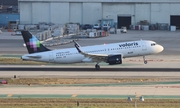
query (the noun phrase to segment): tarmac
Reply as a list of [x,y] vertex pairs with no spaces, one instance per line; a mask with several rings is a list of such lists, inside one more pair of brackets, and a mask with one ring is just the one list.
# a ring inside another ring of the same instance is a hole
[[162,84],[152,85],[125,85],[117,86],[109,84],[110,85],[100,86],[91,86],[87,85],[83,86],[83,85],[76,86],[70,85],[72,86],[65,86],[67,85],[61,86],[58,85],[54,86],[44,86],[46,87],[40,86],[0,86],[0,97],[3,98],[11,97],[14,98],[48,98],[73,98],[71,97],[78,98],[126,98],[130,96],[139,95],[144,96],[144,98],[152,98],[150,99],[159,98],[169,98],[178,99],[180,98],[180,94],[179,89],[180,91],[180,85],[178,84],[166,84],[160,85]]
[[[67,95],[51,94],[29,94],[31,95],[25,94],[15,94],[11,95],[13,94],[1,95],[0,93],[0,98],[69,98],[67,99],[73,98],[73,99],[75,98],[84,99],[82,98],[87,99],[96,99],[94,98],[99,99],[127,99],[127,97],[129,97],[133,98],[136,96],[134,95],[78,95],[74,94],[72,95]],[[180,97],[180,96],[176,95],[141,95],[146,99],[144,100],[149,99],[179,99]]]
[[[71,78],[171,78],[178,80],[174,82],[150,83],[152,84],[146,83],[142,85],[133,83],[124,85],[115,84],[89,85],[68,85],[64,86],[58,85],[54,86],[52,85],[42,86],[38,85],[36,86],[18,85],[16,86],[12,85],[8,86],[4,85],[0,85],[0,98],[59,98],[126,98],[129,96],[134,96],[136,93],[142,95],[146,98],[164,98],[162,99],[169,98],[180,99],[180,84],[179,80],[180,76],[180,43],[179,45],[180,40],[179,35],[180,31],[173,32],[167,31],[155,31],[129,31],[125,34],[111,34],[110,36],[99,38],[80,38],[78,42],[81,46],[95,45],[100,44],[104,44],[118,42],[130,41],[143,39],[144,40],[152,40],[156,42],[164,47],[164,51],[156,55],[145,56],[148,61],[148,64],[144,65],[142,57],[136,57],[132,58],[124,59],[122,65],[118,65],[110,66],[104,63],[100,64],[101,66],[101,70],[97,72],[94,68],[94,63],[88,64],[81,64],[59,65],[51,65],[53,64],[38,66],[30,65],[26,66],[16,65],[0,65],[0,71],[1,77],[10,78],[16,75],[20,78],[35,77],[48,77]],[[11,33],[3,32],[0,36],[0,57],[18,57],[28,52],[23,45],[23,41],[21,36],[11,36]],[[69,43],[71,44],[49,47],[51,49],[58,49],[74,47],[73,43]]]
[[[116,34],[110,34],[110,36],[103,37],[99,38],[79,38],[79,39],[78,43],[82,46],[96,45],[101,44],[105,44],[119,42],[131,41],[140,40],[152,40],[163,46],[164,46],[164,51],[157,55],[171,55],[171,56],[175,55],[179,55],[180,51],[180,46],[179,42],[180,40],[179,36],[180,32],[179,30],[175,32],[165,31],[155,30],[157,31],[137,31],[131,30],[133,31],[128,31],[128,33]],[[12,37],[10,32],[2,32],[4,33],[0,34],[0,54],[23,54],[27,53],[27,49],[23,46],[24,42],[23,41],[22,36],[18,36],[14,35]],[[74,44],[72,43],[64,45],[49,47],[51,49],[57,49],[70,48],[74,47]]]

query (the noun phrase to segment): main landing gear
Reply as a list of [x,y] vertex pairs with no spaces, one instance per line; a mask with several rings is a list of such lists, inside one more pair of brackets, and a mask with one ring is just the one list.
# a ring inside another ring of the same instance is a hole
[[148,63],[146,59],[145,60],[145,56],[143,56],[144,64],[147,64]]
[[100,68],[99,64],[97,63],[95,66],[96,70],[99,70]]

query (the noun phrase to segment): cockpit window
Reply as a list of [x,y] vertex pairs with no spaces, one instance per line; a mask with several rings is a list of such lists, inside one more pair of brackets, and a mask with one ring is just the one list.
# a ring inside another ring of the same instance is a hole
[[155,46],[156,44],[157,43],[152,43],[151,46]]

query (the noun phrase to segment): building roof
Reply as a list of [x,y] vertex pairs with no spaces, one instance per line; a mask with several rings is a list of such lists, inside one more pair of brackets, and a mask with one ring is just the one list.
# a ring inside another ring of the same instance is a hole
[[17,1],[24,2],[90,2],[88,3],[93,2],[100,2],[100,3],[104,2],[108,2],[113,3],[114,2],[115,3],[119,2],[120,3],[180,3],[180,0],[19,0]]
[[0,5],[15,5],[13,6],[17,5],[16,6],[18,5],[18,0],[0,0]]

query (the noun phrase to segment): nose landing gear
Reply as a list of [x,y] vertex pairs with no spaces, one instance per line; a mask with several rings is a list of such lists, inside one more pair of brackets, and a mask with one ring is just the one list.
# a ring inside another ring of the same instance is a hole
[[145,60],[145,56],[143,56],[144,64],[147,64],[148,63],[146,59]]

